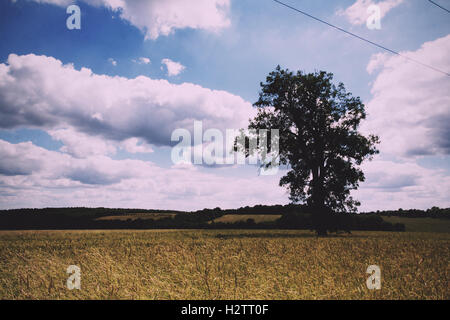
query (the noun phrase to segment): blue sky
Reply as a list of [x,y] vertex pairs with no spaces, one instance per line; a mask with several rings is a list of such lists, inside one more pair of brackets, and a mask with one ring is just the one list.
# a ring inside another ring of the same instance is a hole
[[[242,205],[288,203],[287,194],[278,185],[279,176],[267,177],[259,176],[255,166],[175,167],[171,161],[170,131],[198,120],[220,129],[241,127],[252,112],[250,104],[256,101],[260,82],[279,64],[290,69],[307,71],[324,70],[334,73],[336,81],[342,81],[347,89],[366,103],[369,116],[364,129],[381,135],[381,154],[366,167],[367,180],[355,194],[362,201],[364,210],[441,206],[449,206],[450,183],[449,146],[450,136],[446,119],[450,119],[449,78],[425,68],[412,64],[268,0],[230,1],[226,0],[194,1],[189,8],[181,1],[124,1],[122,7],[109,0],[82,1],[50,0],[42,1],[18,0],[0,2],[0,63],[14,80],[0,82],[0,148],[4,159],[0,169],[0,208],[82,205],[90,206],[192,209],[207,207],[237,207]],[[392,49],[448,72],[450,68],[450,22],[448,13],[423,0],[291,1],[286,3]],[[357,19],[366,20],[366,7],[375,3],[382,9],[381,30],[370,30]],[[67,5],[75,3],[81,8],[81,30],[67,30]],[[178,74],[170,76],[164,58],[175,68],[177,63],[184,68]],[[99,102],[111,103],[111,107],[100,106],[85,99],[99,96]],[[16,84],[27,75],[32,75],[36,82]],[[91,75],[84,78],[81,68],[90,69]],[[67,72],[63,65],[73,64],[73,72]],[[232,110],[232,117],[224,116],[224,110]],[[83,79],[93,84],[83,87]],[[98,177],[99,183],[92,183],[92,177]],[[140,58],[150,59],[150,63],[143,63]],[[161,91],[171,97],[158,96]],[[59,67],[50,57],[60,61]],[[88,109],[92,118],[85,118]]]

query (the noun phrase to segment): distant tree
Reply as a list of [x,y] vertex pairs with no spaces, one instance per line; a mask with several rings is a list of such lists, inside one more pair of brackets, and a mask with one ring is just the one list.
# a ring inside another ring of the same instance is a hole
[[[300,71],[294,73],[288,70],[282,70],[279,65],[266,79],[265,83],[260,84],[261,88],[258,101],[254,104],[258,109],[258,115],[249,123],[249,129],[279,129],[279,163],[288,166],[289,171],[280,181],[280,186],[284,186],[290,190],[290,198],[294,203],[299,202],[307,203],[313,215],[313,225],[318,235],[326,235],[328,230],[334,230],[331,217],[331,212],[355,212],[359,202],[350,197],[350,191],[357,188],[364,179],[364,175],[359,166],[363,161],[378,153],[376,146],[380,141],[376,135],[364,136],[358,132],[359,124],[366,116],[364,105],[358,97],[354,97],[346,91],[343,83],[333,84],[333,74],[321,71],[307,74]],[[237,148],[248,150],[248,141],[243,144],[236,141]]]

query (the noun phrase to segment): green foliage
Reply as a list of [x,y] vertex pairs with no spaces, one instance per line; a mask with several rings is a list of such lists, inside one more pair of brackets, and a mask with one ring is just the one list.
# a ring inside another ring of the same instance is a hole
[[[223,210],[219,208],[201,210],[193,212],[187,212],[160,210],[125,209],[89,208],[55,208],[4,210],[0,211],[0,229],[7,230],[22,229],[119,229],[206,228],[239,228],[244,229],[257,228],[262,229],[279,228],[312,229],[312,221],[311,209],[304,205],[290,204],[288,205],[274,205],[270,206],[260,205]],[[444,222],[450,219],[450,208],[433,208],[426,210],[411,209],[407,210],[368,212],[359,214],[334,214],[329,217],[329,226],[328,231],[335,231],[337,226],[343,230],[390,230],[403,231],[401,226],[395,227],[395,224],[405,224],[408,231],[433,231],[447,232],[448,228]],[[366,216],[378,216],[383,217],[383,223],[377,223],[378,219],[365,219]],[[373,221],[371,224],[357,222],[359,221]],[[275,221],[281,214],[282,218],[276,224]],[[255,223],[245,221],[252,218]],[[391,221],[391,225],[384,223]],[[391,219],[396,216],[400,219]]]
[[[335,85],[333,81],[333,74],[322,71],[308,74],[300,71],[296,73],[281,69],[279,65],[275,71],[271,72],[261,86],[259,99],[254,105],[259,108],[257,116],[249,123],[249,129],[279,129],[279,153],[280,163],[288,166],[290,170],[280,181],[280,185],[288,188],[292,202],[303,202],[313,208],[316,227],[319,233],[326,232],[330,211],[341,212],[355,211],[359,203],[350,196],[351,190],[356,189],[364,179],[364,175],[359,166],[364,160],[369,159],[378,152],[375,146],[379,141],[377,136],[371,135],[365,137],[358,132],[359,124],[366,116],[364,106],[359,97],[354,97],[347,91],[342,83]],[[247,142],[240,142],[238,149],[248,150]]]
[[[355,230],[374,231],[405,231],[405,226],[401,223],[391,223],[386,221],[381,217],[377,215],[367,215],[345,214],[333,213],[328,217],[329,221],[329,226],[328,231],[333,232],[337,232],[341,230],[348,232]],[[277,222],[279,228],[296,229],[308,229],[313,230],[315,226],[314,220],[311,214],[295,213],[283,215]]]

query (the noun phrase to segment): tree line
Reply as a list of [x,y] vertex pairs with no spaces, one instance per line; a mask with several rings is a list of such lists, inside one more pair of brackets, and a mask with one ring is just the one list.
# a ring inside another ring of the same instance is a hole
[[[243,207],[236,209],[222,209],[218,207],[213,209],[206,209],[189,212],[185,211],[111,208],[58,208],[0,210],[0,229],[4,230],[25,229],[158,229],[162,228],[183,229],[306,229],[314,229],[314,221],[311,212],[306,205],[290,204],[288,205],[274,205],[270,206],[260,205]],[[391,224],[383,220],[382,216],[394,216],[416,218],[426,217],[448,219],[450,215],[450,208],[441,209],[436,206],[427,210],[412,209],[408,210],[377,211],[358,214],[352,213],[334,213],[330,218],[336,230],[350,231],[355,230],[369,230],[404,231],[404,226],[400,224]],[[256,223],[254,219],[250,218],[244,221],[238,221],[230,223],[213,222],[218,218],[228,214],[243,215],[282,215],[279,219],[269,222]],[[124,216],[143,213],[162,214],[156,219],[144,219],[139,216],[124,220],[119,219],[111,220],[104,220],[99,218],[109,216]]]

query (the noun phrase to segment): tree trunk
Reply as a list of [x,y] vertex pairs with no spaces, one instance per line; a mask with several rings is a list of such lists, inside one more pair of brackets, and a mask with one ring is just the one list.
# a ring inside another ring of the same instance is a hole
[[329,216],[328,216],[326,208],[322,205],[317,205],[313,210],[313,221],[316,232],[318,236],[327,236],[328,227],[329,223]]
[[312,173],[313,173],[313,188],[311,197],[312,201],[313,221],[314,227],[318,236],[327,236],[328,217],[326,208],[324,204],[325,202],[325,195],[324,197],[322,182],[319,173],[319,168],[315,168]]
[[327,228],[323,226],[318,226],[316,229],[317,236],[320,237],[326,237],[328,235],[327,230]]

